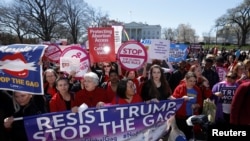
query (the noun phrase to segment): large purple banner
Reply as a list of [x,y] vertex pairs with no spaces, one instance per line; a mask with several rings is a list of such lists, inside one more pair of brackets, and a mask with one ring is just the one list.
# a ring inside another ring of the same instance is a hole
[[24,120],[27,136],[30,141],[48,141],[53,140],[62,141],[66,140],[83,141],[111,141],[138,140],[146,140],[144,139],[154,140],[158,138],[167,131],[167,121],[170,117],[174,115],[179,108],[183,102],[183,99],[178,99],[174,100],[170,100],[162,101],[158,103],[142,103],[123,105],[119,105],[100,108],[89,108],[84,111],[77,113],[73,113],[69,111],[63,112],[50,113],[37,116],[25,117]]

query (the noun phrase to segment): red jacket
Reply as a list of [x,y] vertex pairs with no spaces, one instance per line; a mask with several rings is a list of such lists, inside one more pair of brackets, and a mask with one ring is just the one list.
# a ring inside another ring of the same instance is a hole
[[[172,96],[176,98],[181,98],[186,95],[187,95],[187,90],[186,83],[180,83],[175,89]],[[187,115],[186,114],[186,101],[184,101],[182,105],[176,113],[176,116],[181,118],[183,117],[184,119]],[[197,92],[197,104],[198,104],[202,107],[203,102],[202,97],[202,93],[199,87],[195,85],[194,88]],[[194,113],[197,114],[199,113]]]
[[48,82],[44,83],[44,93],[46,94],[50,94],[52,98],[57,92],[57,91],[55,87],[50,87],[48,83],[46,83]]
[[[50,112],[54,112],[65,111],[67,110],[65,102],[61,95],[62,94],[56,93],[52,98],[49,103],[50,108]],[[71,108],[74,107],[74,98],[72,93],[71,98],[71,102],[70,100],[71,104]]]
[[135,94],[133,97],[131,102],[129,103],[124,99],[122,98],[120,98],[117,96],[114,97],[111,103],[112,105],[121,104],[129,104],[136,103],[143,102],[143,101],[140,95],[139,94]]
[[[202,94],[202,98],[203,100],[207,98],[211,98],[212,96],[212,90],[209,88],[207,88],[202,85],[200,85],[202,82],[201,83],[202,79],[203,78],[198,78],[198,82],[196,82],[196,85],[200,90]],[[180,81],[180,85],[181,84],[185,83],[184,79]],[[202,103],[201,107],[203,105]]]
[[239,85],[239,86],[234,94],[231,105],[230,122],[231,124],[236,125],[250,125],[250,90],[250,82],[246,82]]
[[107,84],[107,86],[106,91],[109,102],[110,100],[111,102],[116,95],[116,92],[113,91],[111,86],[111,82],[109,81]]
[[96,107],[96,104],[101,101],[102,102],[106,103],[110,103],[111,102],[108,97],[106,93],[106,90],[102,88],[98,87],[96,89],[92,91],[88,91],[85,89],[78,91],[75,95],[75,105],[78,106],[79,106],[84,103],[90,107]]

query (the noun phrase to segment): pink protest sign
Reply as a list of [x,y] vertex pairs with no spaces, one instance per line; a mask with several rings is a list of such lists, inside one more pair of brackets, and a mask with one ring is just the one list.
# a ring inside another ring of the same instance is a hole
[[[90,67],[89,56],[87,52],[87,51],[82,48],[78,46],[72,46],[63,50],[63,51],[60,58],[62,58],[59,60],[65,61],[67,62],[60,62],[60,68],[62,63],[62,65],[67,64],[69,64],[69,69],[67,69],[63,70],[67,73],[70,73],[70,71],[76,71],[76,78],[82,78],[84,74],[88,71],[89,67]],[[79,65],[77,65],[77,59],[79,59]],[[62,59],[63,58],[65,59]]]
[[122,44],[117,53],[117,57],[119,62],[120,62],[122,68],[123,68],[127,70],[136,70],[140,69],[147,60],[147,51],[143,44],[140,43],[136,41],[128,41],[123,44]]
[[46,57],[52,62],[58,63],[59,62],[62,51],[61,51],[60,47],[55,44],[46,44],[49,46],[45,49],[44,56]]

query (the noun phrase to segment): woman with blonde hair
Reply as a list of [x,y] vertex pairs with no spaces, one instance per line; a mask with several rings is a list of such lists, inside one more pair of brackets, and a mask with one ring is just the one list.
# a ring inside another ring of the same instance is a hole
[[231,104],[234,94],[239,85],[236,81],[237,79],[237,75],[235,72],[231,71],[229,71],[226,76],[225,80],[220,82],[213,86],[212,92],[213,92],[214,97],[216,105],[216,124],[219,125],[228,125],[230,121],[230,118]]
[[247,72],[246,69],[245,64],[242,62],[238,62],[234,67],[232,71],[237,74],[237,77],[236,82],[240,84],[246,81],[247,81],[248,77],[246,73]]
[[202,93],[199,87],[196,85],[197,77],[195,73],[190,71],[188,72],[187,72],[183,81],[183,82],[178,85],[174,91],[172,96],[175,98],[182,98],[184,99],[184,103],[182,105],[176,113],[176,123],[180,130],[182,130],[185,134],[185,135],[189,140],[192,136],[192,127],[188,126],[186,122],[186,121],[190,116],[200,114],[200,110],[202,107],[202,101],[203,103],[202,97]]
[[209,82],[202,74],[201,66],[199,65],[192,65],[189,70],[189,71],[194,72],[194,73],[196,77],[196,84],[200,89],[202,91],[202,95],[203,99],[210,98],[212,96],[212,92],[210,88]]
[[246,74],[249,79],[250,77],[250,59],[245,59],[243,62],[246,68]]
[[47,111],[44,98],[42,95],[34,95],[30,93],[18,91],[15,91],[13,94],[13,103],[15,111],[15,113],[11,116],[4,119],[4,124],[5,128],[9,129],[11,135],[12,141],[24,141],[28,140],[26,134],[25,130],[24,121],[17,118],[23,118],[21,117],[36,115],[44,113],[48,112]]

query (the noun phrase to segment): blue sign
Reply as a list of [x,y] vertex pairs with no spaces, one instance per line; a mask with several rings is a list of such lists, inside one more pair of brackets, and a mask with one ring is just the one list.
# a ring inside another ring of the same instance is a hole
[[2,46],[0,48],[0,84],[1,88],[0,89],[6,90],[19,91],[25,92],[33,94],[43,94],[43,83],[42,66],[39,62],[43,55],[44,51],[47,46],[48,45],[39,45],[19,44],[12,44],[14,45]]
[[183,60],[187,60],[186,59],[188,52],[188,46],[184,44],[177,44],[171,43],[170,46],[169,58],[168,61],[171,62],[179,62]]

